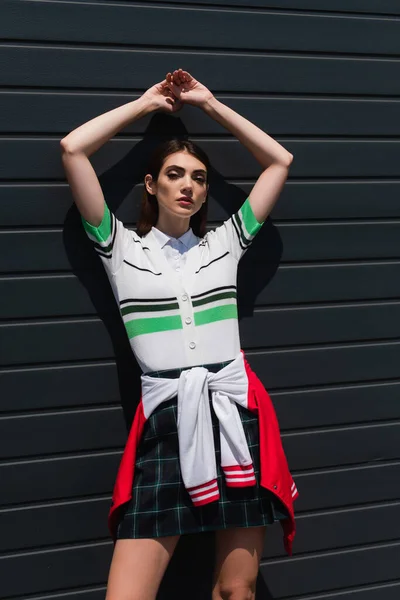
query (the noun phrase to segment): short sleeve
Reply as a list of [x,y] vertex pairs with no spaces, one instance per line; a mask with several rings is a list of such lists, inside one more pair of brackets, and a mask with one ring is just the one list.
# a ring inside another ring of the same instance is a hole
[[222,246],[234,256],[238,261],[251,244],[255,236],[261,228],[264,222],[258,222],[254,214],[248,197],[238,211],[234,214],[220,226],[215,229],[213,233],[218,239]]
[[94,248],[100,257],[107,272],[115,274],[121,265],[133,240],[133,233],[122,224],[109,209],[105,202],[104,209],[104,214],[101,223],[96,227],[92,225],[81,216],[83,226],[90,240],[93,242]]

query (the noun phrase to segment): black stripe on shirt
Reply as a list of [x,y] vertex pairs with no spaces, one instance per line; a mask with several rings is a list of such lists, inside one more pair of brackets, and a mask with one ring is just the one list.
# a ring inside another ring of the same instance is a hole
[[159,276],[163,274],[161,273],[156,273],[148,269],[137,267],[139,266],[134,265],[128,261],[124,259],[123,262],[136,269],[141,271],[148,272],[154,275]]
[[220,256],[214,259],[207,264],[202,266],[199,270],[194,273],[197,274],[203,269],[208,267],[213,263],[220,260],[229,254],[228,250],[227,252]]
[[107,253],[107,257],[105,253],[101,255],[108,258],[111,258],[112,254],[112,250],[114,245],[116,235],[117,227],[115,217],[112,212],[110,212],[111,222],[111,236],[112,238],[110,244],[106,247],[105,247],[98,243],[94,243],[95,250],[100,254],[102,253],[100,252]]
[[197,294],[190,297],[193,299],[197,299],[210,294],[224,290],[229,290],[236,291],[236,286],[232,285],[230,286],[222,286],[214,288],[200,294]]
[[178,299],[175,297],[169,297],[167,298],[161,298],[153,299],[155,298],[147,299],[137,299],[131,298],[122,300],[119,304],[122,306],[123,304],[132,303],[149,303],[153,304],[155,303],[162,303],[169,302],[173,301],[174,302]]
[[246,246],[243,245],[241,238],[241,234],[236,222],[234,218],[232,217],[231,216],[231,220],[234,228],[237,235],[240,247],[244,250],[246,250]]

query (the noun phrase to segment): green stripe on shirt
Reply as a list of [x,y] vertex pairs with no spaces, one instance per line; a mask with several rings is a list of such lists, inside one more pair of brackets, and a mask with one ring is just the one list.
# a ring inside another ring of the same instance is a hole
[[136,319],[132,319],[132,320],[124,323],[129,337],[130,339],[139,335],[182,329],[182,321],[180,315],[176,316],[172,316]]
[[238,317],[236,304],[231,304],[222,306],[208,309],[196,312],[194,316],[196,326],[208,324],[218,321],[229,319],[237,319]]

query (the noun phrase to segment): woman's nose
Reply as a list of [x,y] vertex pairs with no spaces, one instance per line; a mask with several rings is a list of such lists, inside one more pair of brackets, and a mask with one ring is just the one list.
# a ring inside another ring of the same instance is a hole
[[192,190],[192,182],[190,178],[188,177],[183,181],[182,190]]

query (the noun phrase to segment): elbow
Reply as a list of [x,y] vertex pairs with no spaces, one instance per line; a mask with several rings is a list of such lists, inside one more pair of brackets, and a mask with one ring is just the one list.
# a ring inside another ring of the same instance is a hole
[[294,158],[293,154],[289,152],[285,151],[285,153],[274,161],[272,164],[274,164],[278,166],[287,170],[289,170]]
[[60,140],[60,150],[62,154],[70,154],[71,152],[71,148],[68,139],[68,135]]
[[287,152],[286,156],[283,163],[286,168],[289,169],[293,161],[294,157],[290,152]]
[[78,154],[79,150],[75,147],[73,145],[70,140],[68,134],[67,136],[61,139],[60,142],[60,150],[62,155],[69,155],[69,156]]

